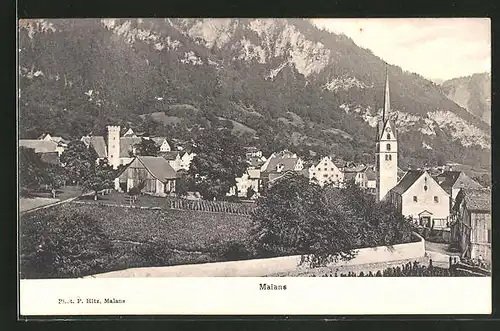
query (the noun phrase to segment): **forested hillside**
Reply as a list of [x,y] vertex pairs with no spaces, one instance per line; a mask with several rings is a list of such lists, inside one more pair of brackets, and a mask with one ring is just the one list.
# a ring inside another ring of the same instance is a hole
[[372,162],[376,119],[383,102],[383,92],[386,68],[389,73],[393,114],[398,125],[402,166],[455,161],[486,166],[490,164],[490,126],[471,114],[444,95],[440,87],[418,75],[406,72],[396,66],[388,66],[370,51],[359,47],[350,38],[320,30],[306,20],[242,19],[131,19],[109,20],[86,19],[82,20],[33,20],[20,22],[19,56],[20,68],[20,137],[33,138],[45,132],[76,138],[88,133],[103,134],[106,125],[115,124],[189,140],[200,129],[210,126],[229,126],[249,144],[257,145],[267,153],[279,148],[292,148],[305,158],[318,154],[332,153],[349,160]]

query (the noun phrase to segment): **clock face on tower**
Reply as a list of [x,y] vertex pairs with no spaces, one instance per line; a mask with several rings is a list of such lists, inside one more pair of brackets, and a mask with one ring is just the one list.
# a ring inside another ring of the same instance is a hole
[[391,128],[389,127],[388,126],[386,130],[389,134],[391,132]]

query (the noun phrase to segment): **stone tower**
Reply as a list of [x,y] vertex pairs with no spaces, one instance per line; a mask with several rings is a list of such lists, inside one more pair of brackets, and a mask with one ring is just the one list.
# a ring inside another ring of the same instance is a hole
[[376,160],[377,182],[376,188],[377,194],[377,199],[380,201],[384,199],[389,191],[394,187],[395,187],[398,181],[397,175],[398,163],[398,149],[396,128],[390,118],[390,95],[388,74],[386,74],[386,79],[384,101],[384,106],[382,111],[382,115],[377,124],[376,151]]
[[116,169],[120,164],[120,126],[107,126],[108,132],[107,146],[108,158],[109,163]]

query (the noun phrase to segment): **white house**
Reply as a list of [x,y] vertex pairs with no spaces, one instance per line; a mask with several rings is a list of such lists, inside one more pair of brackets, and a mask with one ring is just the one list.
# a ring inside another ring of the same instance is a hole
[[177,151],[171,151],[167,152],[160,152],[159,155],[166,159],[170,165],[176,172],[180,170],[180,169],[184,169],[183,164],[182,158],[181,157],[181,153]]
[[237,185],[236,183],[236,188],[232,188],[228,194],[231,196],[236,195],[236,189],[237,191],[238,197],[247,197],[248,190],[251,188],[255,193],[259,193],[260,181],[260,169],[252,169],[248,168],[242,176],[236,179]]
[[448,224],[450,213],[449,206],[450,196],[433,178],[429,173],[423,170],[408,170],[404,176],[395,187],[389,191],[388,197],[397,210],[405,216],[412,216],[413,220],[421,225],[438,229],[448,228]]
[[334,164],[330,156],[325,156],[317,163],[312,165],[309,169],[309,177],[311,181],[316,181],[319,185],[323,186],[327,183],[331,183],[337,187],[341,187],[344,181],[344,173]]

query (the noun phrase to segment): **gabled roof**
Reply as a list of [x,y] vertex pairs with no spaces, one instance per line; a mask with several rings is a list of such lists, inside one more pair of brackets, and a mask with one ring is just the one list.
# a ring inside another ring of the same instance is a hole
[[472,179],[463,172],[459,171],[445,171],[438,175],[437,177],[439,181],[441,186],[445,189],[456,188],[467,188],[474,189],[479,189],[484,187]]
[[164,158],[169,161],[175,160],[178,156],[180,159],[180,153],[177,151],[171,151],[169,152],[160,152],[159,155],[160,156]]
[[391,191],[392,191],[401,195],[409,189],[425,172],[426,171],[420,170],[408,170],[404,176],[399,182]]
[[269,163],[267,167],[264,171],[269,172],[275,172],[278,164],[282,164],[283,168],[282,172],[289,171],[293,171],[299,159],[297,158],[293,158],[285,157],[287,158],[279,157],[274,157],[269,160]]
[[133,146],[137,144],[141,143],[142,138],[140,137],[120,137],[120,157],[130,157],[130,152],[133,151]]
[[256,167],[260,166],[265,162],[258,157],[251,157],[247,159],[248,162],[251,166]]
[[138,161],[142,163],[147,170],[156,178],[161,181],[164,182],[169,179],[176,179],[176,174],[175,170],[171,167],[166,159],[162,157],[148,156],[137,156]]
[[36,154],[37,153],[45,153],[56,152],[56,147],[57,149],[58,144],[52,141],[33,139],[22,139],[20,140],[19,141],[19,147],[33,148]]
[[82,141],[88,146],[94,149],[94,150],[99,158],[106,158],[107,156],[107,149],[105,141],[103,136],[85,136],[80,140]]
[[165,140],[166,142],[166,138],[164,137],[153,137],[155,138],[151,138],[157,145],[161,145]]
[[460,201],[465,199],[465,203],[468,210],[472,211],[485,212],[491,212],[491,190],[487,188],[482,188],[478,189],[462,189],[459,193],[457,197],[457,202],[456,207],[460,202]]

